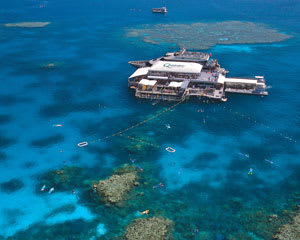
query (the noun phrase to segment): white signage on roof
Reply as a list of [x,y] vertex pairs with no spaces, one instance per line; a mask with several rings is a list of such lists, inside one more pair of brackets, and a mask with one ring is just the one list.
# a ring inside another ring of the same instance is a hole
[[202,69],[202,65],[197,63],[189,62],[183,62],[165,61],[157,61],[151,66],[149,70],[152,71],[172,72],[185,73],[195,73],[199,74],[200,73]]
[[169,68],[176,67],[180,68],[181,67],[182,68],[186,66],[184,65],[176,64],[166,63],[162,66]]

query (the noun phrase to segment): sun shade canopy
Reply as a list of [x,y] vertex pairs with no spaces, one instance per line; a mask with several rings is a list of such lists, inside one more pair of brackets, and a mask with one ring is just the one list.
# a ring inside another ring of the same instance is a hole
[[155,85],[157,81],[156,80],[152,80],[142,79],[139,83],[140,85],[153,86]]
[[176,88],[181,87],[183,82],[176,82],[175,81],[171,82],[168,86],[169,87],[175,87]]
[[129,79],[139,76],[146,75],[148,73],[149,67],[146,67],[142,68],[138,68],[129,78]]

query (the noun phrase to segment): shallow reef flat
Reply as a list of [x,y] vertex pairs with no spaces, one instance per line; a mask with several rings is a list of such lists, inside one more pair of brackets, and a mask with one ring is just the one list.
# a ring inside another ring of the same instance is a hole
[[300,239],[300,212],[298,209],[298,211],[291,221],[288,223],[283,225],[278,229],[278,233],[273,237],[273,239],[282,240],[291,240]]
[[113,175],[108,178],[109,179],[99,181],[97,185],[96,184],[97,192],[99,195],[103,197],[104,201],[108,203],[116,204],[119,202],[124,200],[128,192],[135,186],[139,184],[137,181],[138,179],[138,175],[137,170],[135,167],[129,166],[123,166],[125,167],[119,169],[115,171]]
[[171,239],[170,231],[171,231],[173,224],[173,222],[168,219],[159,217],[154,217],[150,218],[140,218],[135,220],[126,228],[125,239],[128,240],[162,240]]
[[205,23],[198,22],[189,24],[157,24],[153,25],[147,24],[140,27],[132,28],[125,28],[125,36],[131,38],[138,38],[144,42],[154,44],[158,44],[165,43],[174,44],[181,48],[196,49],[207,49],[218,44],[246,44],[279,42],[291,38],[291,36],[287,34],[278,32],[278,31],[267,26],[267,25],[249,22],[237,21],[223,21],[225,22]]
[[44,27],[50,24],[50,22],[21,22],[17,23],[8,23],[3,25],[6,27],[13,27],[30,28],[37,28]]

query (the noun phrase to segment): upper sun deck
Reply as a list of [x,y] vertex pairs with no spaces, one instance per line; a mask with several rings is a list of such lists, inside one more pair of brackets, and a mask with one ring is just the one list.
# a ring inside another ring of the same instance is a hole
[[163,57],[164,60],[173,61],[185,61],[202,62],[207,62],[210,58],[209,54],[200,52],[187,51],[184,49],[178,52],[168,53]]

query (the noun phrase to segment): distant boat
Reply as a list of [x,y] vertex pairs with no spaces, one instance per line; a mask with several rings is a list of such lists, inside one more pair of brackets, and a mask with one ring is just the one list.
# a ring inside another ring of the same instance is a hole
[[167,13],[168,12],[166,7],[162,7],[160,8],[152,8],[152,12],[155,13]]

